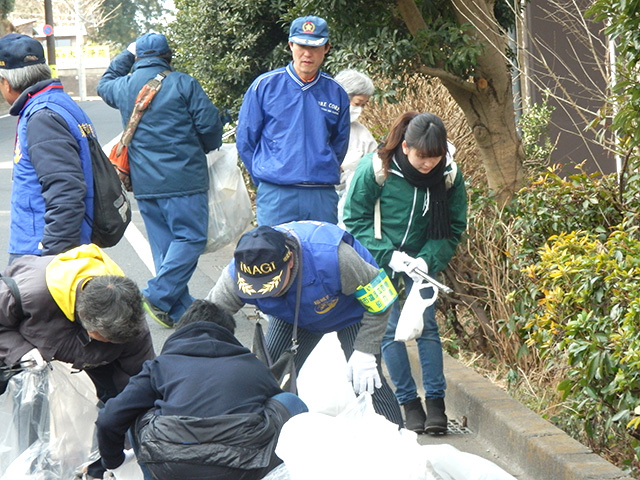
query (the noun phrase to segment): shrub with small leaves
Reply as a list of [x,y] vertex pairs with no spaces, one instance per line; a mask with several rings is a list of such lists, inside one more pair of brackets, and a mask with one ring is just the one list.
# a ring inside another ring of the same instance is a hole
[[535,104],[529,107],[528,112],[521,117],[518,125],[522,135],[522,141],[525,152],[525,167],[536,171],[549,165],[554,146],[549,136],[550,121],[554,108],[548,104],[546,100],[540,104]]
[[[530,322],[524,327],[529,333],[528,343],[535,346],[545,359],[554,362],[559,358],[566,358],[569,367],[567,378],[558,385],[572,412],[572,422],[581,428],[590,436],[606,436],[616,421],[622,420],[617,429],[624,429],[630,414],[640,401],[640,257],[640,244],[635,227],[626,228],[624,224],[613,229],[603,242],[597,234],[580,231],[553,236],[545,246],[539,250],[539,261],[523,270],[536,287],[538,305],[532,306]],[[596,430],[593,425],[605,428]]]

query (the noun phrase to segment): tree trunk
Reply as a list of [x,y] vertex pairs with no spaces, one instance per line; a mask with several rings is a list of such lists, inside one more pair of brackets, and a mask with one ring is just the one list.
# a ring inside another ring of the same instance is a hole
[[444,79],[443,83],[464,112],[472,129],[486,170],[489,187],[494,191],[500,204],[506,203],[520,187],[523,176],[523,168],[524,152],[520,138],[516,130],[511,74],[508,68],[509,61],[506,57],[507,45],[507,38],[498,24],[493,13],[494,1],[489,0],[485,1],[451,0],[460,24],[467,22],[475,26],[473,33],[485,49],[478,58],[475,73],[475,91],[460,89],[458,85]]
[[[506,47],[506,36],[502,34],[493,14],[493,1],[450,0],[460,24],[468,23],[479,25],[470,31],[484,47],[483,53],[478,57],[475,73],[474,83],[454,76],[440,69],[425,66],[419,69],[421,73],[438,77],[464,112],[468,122],[472,129],[486,173],[489,187],[495,194],[499,204],[504,205],[519,188],[522,181],[524,152],[519,136],[516,130],[514,106],[510,72],[507,67],[509,60],[505,57]],[[426,26],[414,0],[397,0],[398,10],[410,31],[413,35]]]
[[489,75],[487,81],[487,87],[475,93],[470,92],[447,80],[442,78],[443,84],[447,89],[463,111],[472,130],[486,172],[489,189],[493,191],[499,204],[504,205],[520,187],[522,181],[524,152],[515,127],[515,120],[510,85],[507,85],[508,91],[499,91],[499,81],[494,82]]

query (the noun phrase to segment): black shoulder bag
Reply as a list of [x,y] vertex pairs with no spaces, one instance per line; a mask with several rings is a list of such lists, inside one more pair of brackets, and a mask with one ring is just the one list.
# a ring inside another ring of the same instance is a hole
[[297,329],[301,297],[302,281],[302,249],[300,249],[298,272],[298,277],[296,291],[296,298],[292,336],[292,346],[287,350],[274,362],[271,357],[268,351],[262,326],[258,320],[255,327],[252,351],[267,365],[283,390],[292,393],[297,393],[297,373],[295,365],[295,357],[298,348],[297,337]]

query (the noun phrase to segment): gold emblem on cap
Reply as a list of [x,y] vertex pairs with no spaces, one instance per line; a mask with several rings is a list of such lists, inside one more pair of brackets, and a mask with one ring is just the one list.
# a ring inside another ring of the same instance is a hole
[[262,285],[262,286],[258,291],[257,293],[261,294],[265,294],[270,292],[277,288],[279,286],[284,270],[283,270],[270,281]]
[[308,33],[313,33],[315,29],[315,27],[314,23],[310,21],[306,21],[302,26],[302,28],[303,32]]
[[246,295],[251,295],[256,293],[256,292],[252,285],[248,284],[240,275],[238,272],[237,277],[238,277],[237,281],[238,289],[243,293]]

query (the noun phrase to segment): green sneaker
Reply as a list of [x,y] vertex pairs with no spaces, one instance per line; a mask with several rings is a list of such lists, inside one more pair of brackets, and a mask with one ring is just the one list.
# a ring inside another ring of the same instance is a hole
[[143,300],[143,307],[147,314],[155,321],[161,325],[166,328],[174,328],[174,323],[167,313],[161,310],[156,307],[145,297]]

